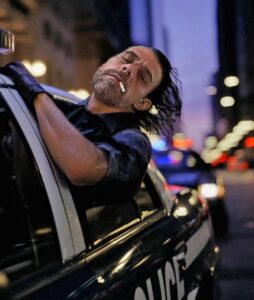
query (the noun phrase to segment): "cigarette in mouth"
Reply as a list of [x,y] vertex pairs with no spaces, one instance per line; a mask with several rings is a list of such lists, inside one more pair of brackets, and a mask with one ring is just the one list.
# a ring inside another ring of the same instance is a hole
[[120,81],[119,80],[119,85],[122,93],[125,93],[126,91],[126,90],[123,83]]

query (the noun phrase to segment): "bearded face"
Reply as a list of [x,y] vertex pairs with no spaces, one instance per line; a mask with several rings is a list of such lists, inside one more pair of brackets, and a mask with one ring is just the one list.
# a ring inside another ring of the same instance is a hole
[[139,110],[147,109],[147,105],[141,107],[141,100],[145,98],[160,82],[162,75],[161,67],[154,53],[148,48],[140,46],[141,47],[132,47],[121,53],[111,58],[96,71],[93,77],[93,93],[96,100],[108,106],[116,108],[122,111],[134,111],[134,107]]
[[117,107],[121,106],[121,102],[119,98],[121,94],[119,83],[117,79],[112,75],[109,74],[114,73],[109,70],[105,71],[100,68],[95,72],[95,73],[93,77],[93,82],[92,80],[94,95],[95,93],[96,98],[103,103],[112,107]]

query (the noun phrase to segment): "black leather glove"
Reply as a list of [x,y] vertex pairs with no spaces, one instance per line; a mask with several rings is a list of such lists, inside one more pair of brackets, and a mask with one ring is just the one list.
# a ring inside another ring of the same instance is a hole
[[25,101],[28,107],[34,112],[34,110],[33,101],[36,95],[40,93],[46,93],[48,94],[40,84],[32,75],[24,65],[19,61],[15,61],[13,62],[8,64],[3,67],[0,68],[0,72],[3,74],[11,77],[24,101]]

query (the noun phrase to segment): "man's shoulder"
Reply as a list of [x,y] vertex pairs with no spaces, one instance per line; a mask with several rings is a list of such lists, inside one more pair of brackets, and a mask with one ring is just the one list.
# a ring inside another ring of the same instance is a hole
[[123,142],[126,144],[128,143],[134,145],[132,144],[140,145],[140,147],[145,147],[150,149],[151,147],[151,143],[146,133],[144,133],[141,129],[137,128],[126,128],[114,134],[113,137],[115,140]]
[[149,140],[149,139],[146,133],[143,132],[140,128],[136,127],[132,127],[130,128],[125,128],[115,133],[114,136],[122,135],[125,136],[133,136],[131,135],[135,136]]

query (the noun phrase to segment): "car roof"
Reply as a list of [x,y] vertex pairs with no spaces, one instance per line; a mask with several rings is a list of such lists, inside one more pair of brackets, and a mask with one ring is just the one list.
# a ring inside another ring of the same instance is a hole
[[[74,95],[59,88],[54,87],[50,85],[45,84],[41,84],[42,87],[57,100],[62,101],[74,103],[79,103],[84,100]],[[0,74],[1,84],[9,86],[15,88],[15,83],[10,79],[12,78],[5,76],[7,75]]]

